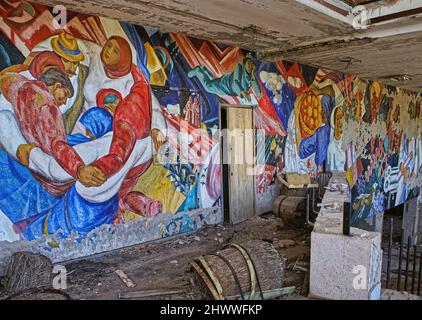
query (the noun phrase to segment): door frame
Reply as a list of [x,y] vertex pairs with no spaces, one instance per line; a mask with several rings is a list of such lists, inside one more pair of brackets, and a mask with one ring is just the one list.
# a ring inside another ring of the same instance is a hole
[[[230,199],[225,199],[224,172],[224,152],[223,147],[226,145],[222,143],[223,137],[221,130],[220,133],[219,141],[220,145],[220,168],[222,176],[220,180],[221,188],[221,212],[223,216],[224,222],[230,223],[230,213],[231,215],[230,206]],[[249,109],[252,113],[252,128],[254,132],[253,137],[253,160],[254,158],[253,169],[255,172],[256,168],[256,136],[255,117],[254,110],[256,106],[250,105],[220,103],[219,108],[219,129],[222,130],[222,121],[221,110],[224,109],[236,108],[241,109]],[[256,178],[254,175],[253,182],[253,188],[254,192],[253,199],[253,207],[254,217],[256,214]],[[229,204],[229,216],[226,220],[225,211],[225,204],[227,200]],[[228,194],[230,198],[230,174],[228,174]],[[230,172],[230,164],[228,164],[229,168],[228,172]],[[226,121],[227,123],[227,116]]]

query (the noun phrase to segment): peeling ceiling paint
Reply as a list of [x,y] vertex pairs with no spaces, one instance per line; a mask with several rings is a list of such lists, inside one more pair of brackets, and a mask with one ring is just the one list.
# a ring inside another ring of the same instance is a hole
[[[364,32],[353,28],[350,23],[343,22],[330,15],[315,10],[295,0],[211,0],[207,1],[191,0],[58,0],[32,0],[52,6],[59,4],[64,5],[68,10],[113,18],[145,26],[157,27],[170,32],[180,32],[191,36],[215,41],[259,52],[275,50],[279,55],[273,55],[271,59],[288,59],[340,71],[352,73],[364,78],[377,79],[385,79],[386,83],[394,85],[399,83],[389,80],[389,76],[394,75],[409,74],[414,79],[400,86],[410,89],[422,90],[422,30],[396,36],[392,35],[368,40],[354,39],[354,35]],[[370,3],[372,10],[379,3],[390,9],[392,5],[408,2],[408,0],[383,0],[379,1],[357,0],[345,0],[355,4]],[[409,23],[422,25],[421,14],[404,18],[395,23],[389,23],[393,27],[402,27]],[[384,30],[377,27],[368,30]]]

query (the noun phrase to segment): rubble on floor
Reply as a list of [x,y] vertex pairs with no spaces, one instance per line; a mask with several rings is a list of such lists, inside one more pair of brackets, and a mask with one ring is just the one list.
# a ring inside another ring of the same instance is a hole
[[[295,227],[284,225],[281,219],[271,214],[260,216],[233,226],[225,224],[210,226],[191,234],[183,234],[175,237],[142,244],[64,263],[67,270],[67,282],[68,288],[64,291],[74,299],[191,299],[200,299],[201,295],[192,285],[192,274],[190,262],[201,255],[214,253],[231,243],[242,243],[246,240],[259,240],[273,244],[279,255],[285,259],[286,266],[283,279],[283,287],[295,286],[296,292],[278,299],[289,299],[294,296],[306,298],[308,288],[310,244],[310,230],[304,226],[300,227]],[[126,285],[115,272],[120,269],[136,286],[131,288]]]
[[388,289],[383,292],[381,296],[381,300],[422,300],[422,296],[413,295],[407,292],[401,292],[394,290]]

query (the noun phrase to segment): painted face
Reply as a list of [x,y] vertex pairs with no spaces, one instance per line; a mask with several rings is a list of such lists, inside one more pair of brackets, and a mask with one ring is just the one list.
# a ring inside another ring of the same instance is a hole
[[79,66],[79,62],[73,62],[68,60],[64,58],[61,59],[65,67],[67,75],[70,77],[74,76],[76,72],[76,70]]
[[344,114],[341,108],[338,108],[336,113],[335,116],[335,125],[336,129],[340,130],[342,133],[343,127],[343,122]]
[[371,87],[370,89],[371,101],[371,109],[374,115],[377,112],[379,103],[381,102],[381,88],[379,84],[375,82]]
[[108,111],[111,115],[115,115],[114,114],[118,106],[119,102],[120,101],[115,101],[117,102],[104,104],[104,109]]
[[102,60],[104,64],[108,66],[112,66],[120,62],[120,48],[118,43],[115,39],[111,39],[106,42],[106,43],[103,48],[101,55]]
[[245,68],[248,74],[253,75],[254,75],[255,71],[255,66],[254,62],[250,59],[248,59],[245,64]]
[[49,87],[48,86],[49,91],[52,95],[54,99],[57,106],[61,106],[65,104],[66,104],[67,100],[70,96],[70,90],[67,88],[62,87],[60,83],[57,83],[53,85]]

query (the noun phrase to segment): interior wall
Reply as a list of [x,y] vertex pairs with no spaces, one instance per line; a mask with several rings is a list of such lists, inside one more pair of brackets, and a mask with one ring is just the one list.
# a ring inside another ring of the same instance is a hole
[[[61,27],[52,8],[20,1],[0,1],[0,29],[2,39],[0,49],[3,65],[0,81],[1,95],[0,174],[1,184],[9,186],[0,190],[0,241],[33,240],[56,235],[54,242],[48,241],[46,247],[54,250],[58,242],[72,235],[76,241],[89,238],[95,243],[95,230],[104,226],[138,226],[141,220],[146,230],[162,230],[138,237],[140,242],[194,230],[208,222],[217,223],[223,219],[207,216],[221,205],[221,169],[219,164],[218,109],[220,104],[253,105],[256,126],[257,162],[256,186],[258,214],[268,210],[276,194],[275,179],[280,172],[300,172],[314,176],[322,171],[347,171],[355,219],[367,218],[416,195],[419,187],[422,150],[420,132],[421,98],[418,94],[348,75],[286,61],[269,63],[255,59],[254,55],[241,49],[109,19],[67,12],[67,24]],[[41,77],[52,67],[67,72],[75,93],[64,103],[57,102],[56,96],[72,94],[47,85],[52,75]],[[80,176],[80,166],[93,164],[102,171],[96,176],[92,170]],[[107,250],[127,244],[117,238]],[[72,74],[70,60],[76,61],[76,74]],[[193,212],[204,210],[199,223]],[[115,113],[109,112],[114,104],[118,105]],[[83,120],[90,113],[92,122]]]

